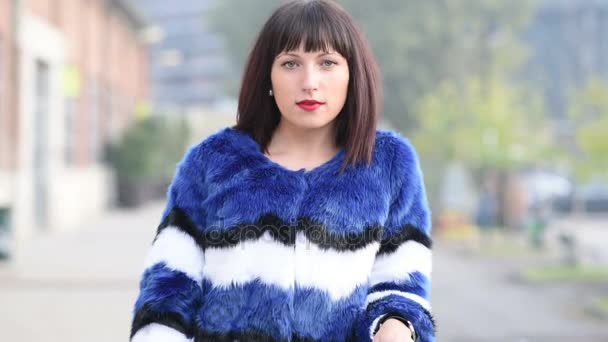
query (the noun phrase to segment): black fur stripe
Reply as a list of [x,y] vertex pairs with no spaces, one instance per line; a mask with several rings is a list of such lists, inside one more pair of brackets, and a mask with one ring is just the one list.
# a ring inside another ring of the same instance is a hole
[[[266,214],[253,223],[244,223],[228,229],[214,229],[210,227],[202,234],[187,213],[180,208],[174,207],[158,227],[157,236],[168,226],[176,227],[193,238],[200,247],[204,249],[210,247],[221,248],[232,247],[243,241],[254,241],[261,238],[267,232],[276,241],[288,246],[295,246],[296,232],[301,230],[308,240],[323,249],[333,249],[339,251],[354,251],[364,248],[369,244],[380,240],[384,228],[378,224],[365,228],[361,234],[338,234],[330,232],[327,227],[308,218],[300,218],[296,224],[292,225],[273,214]],[[430,237],[412,225],[406,225],[398,234],[381,242],[381,246],[378,254],[392,253],[403,243],[410,240],[416,241],[431,249],[432,242]]]
[[156,323],[170,327],[180,332],[190,338],[194,336],[193,328],[187,323],[181,315],[171,312],[167,312],[159,313],[151,309],[149,304],[144,304],[136,313],[132,322],[130,339],[140,330],[140,329],[149,324]]
[[355,251],[365,247],[371,243],[380,241],[382,230],[382,226],[371,226],[364,229],[363,233],[357,234],[338,234],[330,232],[327,226],[318,223],[308,218],[300,218],[296,224],[291,224],[285,221],[273,214],[267,214],[262,217],[256,222],[248,224],[240,224],[234,227],[227,229],[219,229],[207,228],[204,234],[202,243],[205,248],[211,247],[218,248],[232,247],[243,241],[254,241],[261,238],[266,232],[276,241],[288,246],[295,246],[296,232],[300,231],[304,233],[308,240],[323,249],[332,249],[340,251]]
[[234,246],[243,241],[254,241],[260,239],[265,233],[269,233],[274,240],[286,245],[290,246],[295,244],[295,229],[287,223],[274,214],[268,214],[263,216],[254,223],[245,223],[239,224],[234,227],[226,229],[215,229],[212,227],[207,228],[203,237],[203,246],[206,248],[210,247],[221,248]]
[[166,228],[170,226],[175,227],[179,229],[187,234],[192,237],[199,247],[203,248],[203,238],[201,233],[193,221],[188,215],[185,211],[178,207],[174,207],[164,219],[158,227],[155,239],[153,240],[155,241],[160,233]]
[[[282,342],[287,341],[287,338],[279,339],[267,333],[259,331],[235,332],[234,331],[222,333],[205,331],[206,330],[199,330],[195,339],[195,342],[264,342]],[[291,342],[315,342],[318,340],[308,337],[303,337],[295,333],[291,337]],[[349,337],[348,341],[355,341]]]
[[374,242],[380,241],[383,229],[382,226],[370,226],[366,228],[362,234],[355,234],[351,233],[347,234],[331,234],[325,225],[318,224],[311,220],[306,218],[304,218],[299,221],[298,228],[299,231],[303,231],[308,240],[317,245],[323,249],[332,249],[340,251],[354,251],[361,249]]
[[432,240],[429,236],[419,229],[412,225],[408,224],[403,227],[399,233],[393,236],[382,241],[381,244],[380,250],[378,251],[378,255],[392,253],[396,250],[399,246],[408,241],[415,241],[421,244],[430,249],[432,248]]
[[265,332],[259,331],[235,332],[236,331],[218,333],[220,332],[212,332],[204,330],[199,330],[195,339],[195,342],[242,342],[283,342],[288,340],[286,339],[278,339]]
[[303,337],[299,335],[295,334],[294,334],[291,341],[294,342],[316,342],[318,341],[314,339],[309,337]]

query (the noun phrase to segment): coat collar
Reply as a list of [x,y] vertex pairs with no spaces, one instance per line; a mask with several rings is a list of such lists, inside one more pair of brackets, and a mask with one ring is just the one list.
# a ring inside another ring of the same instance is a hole
[[231,127],[226,127],[221,132],[226,138],[232,150],[244,156],[260,165],[276,170],[283,173],[292,174],[302,174],[306,175],[311,174],[318,173],[325,170],[332,169],[338,170],[343,162],[346,151],[345,148],[341,148],[331,159],[311,169],[302,168],[297,170],[289,169],[282,165],[271,160],[264,154],[259,145],[250,135],[243,131],[238,130]]

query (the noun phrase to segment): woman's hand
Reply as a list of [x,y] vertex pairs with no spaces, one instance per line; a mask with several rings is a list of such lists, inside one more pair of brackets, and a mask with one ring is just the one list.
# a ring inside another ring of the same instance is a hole
[[388,319],[381,325],[379,330],[374,336],[373,342],[413,342],[412,337],[411,339],[412,334],[409,328],[404,324],[398,320],[394,319]]

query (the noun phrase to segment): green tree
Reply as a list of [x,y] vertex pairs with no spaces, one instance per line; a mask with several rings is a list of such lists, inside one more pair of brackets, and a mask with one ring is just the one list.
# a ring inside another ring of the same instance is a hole
[[517,67],[526,55],[516,36],[525,25],[533,8],[533,1],[508,2],[485,0],[444,0],[414,1],[390,0],[379,2],[355,0],[344,0],[344,4],[362,24],[371,41],[383,71],[386,93],[385,112],[390,121],[405,132],[415,129],[419,118],[415,109],[419,100],[446,81],[462,82],[471,77],[490,79],[497,73],[508,73]]
[[426,96],[421,100],[417,109],[419,119],[419,128],[410,135],[422,158],[424,168],[431,177],[427,183],[433,207],[440,208],[439,201],[444,168],[451,163],[463,163],[471,171],[477,185],[481,185],[493,178],[496,182],[499,203],[498,224],[505,225],[514,222],[506,210],[508,198],[508,183],[513,171],[521,166],[525,166],[538,160],[546,160],[556,153],[551,147],[551,134],[544,122],[543,102],[524,88],[515,86],[503,78],[496,77],[491,79],[481,80],[477,78],[471,78],[462,83],[447,81],[438,87],[436,91]]
[[550,134],[544,122],[544,110],[540,98],[523,89],[512,85],[502,77],[484,81],[474,78],[459,84],[452,82],[445,82],[434,92],[424,97],[418,106],[419,127],[413,135],[413,140],[422,154],[431,155],[446,161],[465,161],[471,168],[481,170],[486,169],[509,170],[536,160],[550,156],[553,152],[550,147]]
[[569,117],[572,120],[575,131],[575,138],[579,152],[574,156],[573,163],[575,172],[580,178],[585,179],[595,176],[608,176],[608,140],[607,136],[608,128],[608,84],[596,79],[591,79],[583,88],[575,92],[570,102]]
[[159,115],[152,115],[133,122],[123,133],[120,139],[106,146],[106,159],[116,172],[116,182],[119,204],[129,206],[138,205],[150,195],[165,194],[167,186],[170,182],[175,170],[176,165],[183,155],[188,145],[191,131],[185,118],[178,118]]

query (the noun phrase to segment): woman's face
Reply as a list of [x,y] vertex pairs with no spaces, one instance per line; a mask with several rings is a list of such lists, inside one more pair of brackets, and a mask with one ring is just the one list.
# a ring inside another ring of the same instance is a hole
[[320,128],[332,122],[337,116],[343,107],[346,100],[349,80],[349,69],[346,59],[338,53],[332,50],[327,54],[322,51],[305,53],[302,44],[298,50],[280,53],[274,60],[271,71],[272,90],[278,107],[282,115],[282,120],[287,120],[290,124],[304,128]]

